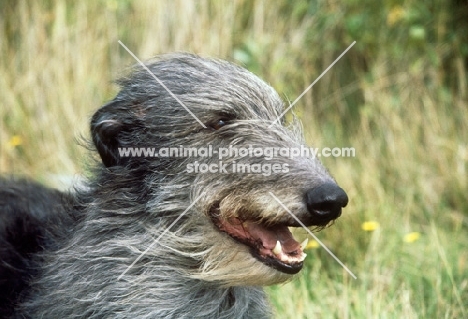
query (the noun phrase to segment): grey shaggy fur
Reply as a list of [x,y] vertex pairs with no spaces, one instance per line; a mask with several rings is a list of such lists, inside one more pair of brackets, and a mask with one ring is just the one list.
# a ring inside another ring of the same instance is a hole
[[[284,105],[276,92],[259,78],[242,68],[224,61],[203,58],[187,54],[176,54],[160,57],[147,63],[148,68],[208,127],[204,129],[183,107],[142,68],[137,66],[117,83],[122,87],[116,98],[100,108],[92,118],[91,131],[94,144],[103,161],[95,168],[86,188],[77,190],[71,206],[64,214],[76,220],[73,226],[55,235],[60,247],[47,249],[37,256],[39,271],[22,303],[16,310],[16,317],[46,318],[266,318],[271,316],[270,306],[261,287],[290,280],[292,275],[279,271],[255,258],[248,247],[220,230],[213,222],[213,211],[217,218],[234,218],[254,220],[267,225],[298,225],[267,192],[272,192],[299,218],[307,221],[311,218],[304,195],[309,190],[334,181],[316,158],[275,158],[273,163],[288,164],[289,172],[268,175],[261,174],[187,173],[185,166],[195,158],[119,157],[118,148],[145,146],[158,148],[183,146],[202,147],[212,145],[214,149],[231,145],[242,147],[300,147],[304,140],[297,121],[286,127],[282,121],[268,127],[283,111]],[[117,277],[200,196],[199,200],[119,281]],[[265,163],[265,158],[227,158],[225,163]],[[201,163],[218,163],[218,157],[196,158]],[[328,220],[314,224],[324,226]]]

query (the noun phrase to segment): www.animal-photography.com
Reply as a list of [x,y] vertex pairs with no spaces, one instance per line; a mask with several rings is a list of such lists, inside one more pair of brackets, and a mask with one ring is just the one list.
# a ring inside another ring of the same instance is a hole
[[437,1],[320,1],[204,0],[150,1],[106,0],[75,2],[56,0],[38,2],[5,0],[0,3],[0,92],[0,312],[1,318],[467,318],[468,314],[468,88],[468,4],[465,0]]

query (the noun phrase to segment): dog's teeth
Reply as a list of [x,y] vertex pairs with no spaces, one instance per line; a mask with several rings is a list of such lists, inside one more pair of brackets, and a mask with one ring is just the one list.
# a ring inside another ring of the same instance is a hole
[[301,250],[304,250],[306,247],[308,243],[308,238],[306,238],[300,245]]
[[304,261],[307,256],[307,255],[308,254],[304,253],[297,259],[301,262]]
[[280,255],[282,252],[282,247],[280,241],[277,241],[276,245],[272,251],[275,255]]

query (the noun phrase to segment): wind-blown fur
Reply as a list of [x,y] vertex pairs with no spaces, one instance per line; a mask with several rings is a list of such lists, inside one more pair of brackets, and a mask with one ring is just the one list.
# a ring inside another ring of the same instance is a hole
[[[248,71],[227,62],[202,58],[187,54],[174,54],[149,61],[147,66],[207,128],[203,128],[176,100],[141,67],[136,67],[118,83],[122,89],[115,98],[97,111],[91,120],[91,135],[102,160],[85,187],[79,188],[67,200],[42,201],[38,207],[42,214],[57,215],[56,202],[61,204],[60,222],[54,221],[56,217],[39,224],[40,234],[48,240],[40,248],[23,255],[32,260],[19,267],[27,273],[8,306],[14,310],[13,318],[263,318],[271,316],[270,307],[261,286],[284,282],[292,277],[256,259],[248,247],[220,230],[212,218],[254,220],[266,225],[293,224],[291,217],[267,192],[272,192],[300,219],[308,220],[310,216],[304,195],[309,190],[334,181],[316,158],[274,158],[275,163],[288,165],[289,171],[268,175],[263,174],[187,173],[187,164],[197,161],[201,163],[219,163],[217,157],[188,158],[120,157],[118,147],[205,147],[210,145],[215,149],[231,145],[241,147],[299,147],[303,143],[301,131],[296,123],[287,128],[281,121],[269,126],[284,110],[282,101],[273,89]],[[265,163],[265,158],[227,158],[225,163]],[[200,199],[154,244],[156,239],[196,200]],[[55,191],[36,188],[46,198],[55,198]],[[151,245],[150,249],[119,279],[126,269]]]

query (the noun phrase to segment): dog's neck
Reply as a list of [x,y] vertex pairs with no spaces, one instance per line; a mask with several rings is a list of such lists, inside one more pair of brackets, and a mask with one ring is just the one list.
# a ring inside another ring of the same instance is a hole
[[191,318],[195,315],[200,318],[246,318],[259,319],[271,317],[270,306],[262,288],[258,287],[243,287],[217,288],[206,286],[202,283],[198,282],[199,288],[195,289],[196,281],[191,284],[185,284],[180,287],[169,288],[164,296],[158,296],[159,300],[157,305],[151,315],[159,318]]

